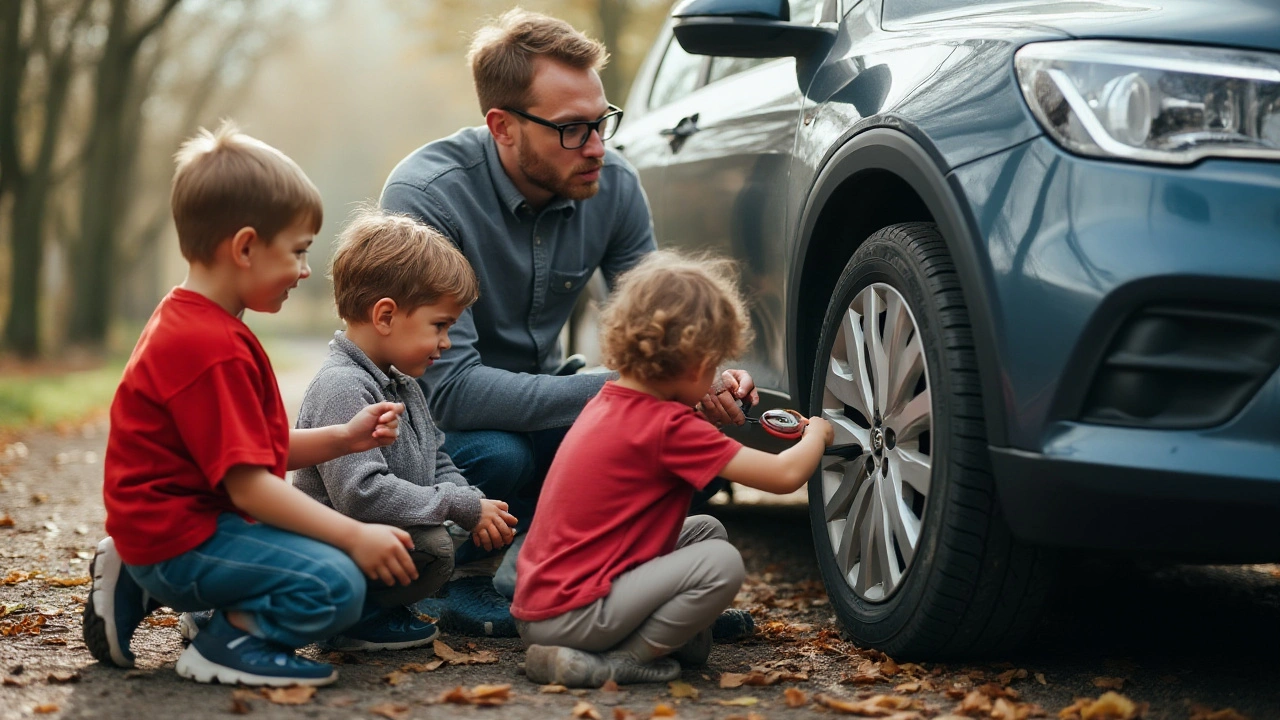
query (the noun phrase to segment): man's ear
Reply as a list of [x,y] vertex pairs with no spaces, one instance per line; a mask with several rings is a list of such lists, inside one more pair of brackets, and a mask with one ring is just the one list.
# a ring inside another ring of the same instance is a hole
[[238,267],[249,268],[254,242],[259,238],[256,229],[250,226],[246,226],[239,229],[232,237],[230,243],[231,257]]
[[497,144],[507,146],[514,146],[518,138],[518,130],[515,126],[516,122],[512,114],[498,108],[492,108],[487,111],[485,118],[488,127]]
[[370,318],[373,326],[379,334],[386,335],[390,333],[392,326],[395,313],[398,308],[397,304],[393,299],[384,297],[380,299],[375,303],[370,312]]

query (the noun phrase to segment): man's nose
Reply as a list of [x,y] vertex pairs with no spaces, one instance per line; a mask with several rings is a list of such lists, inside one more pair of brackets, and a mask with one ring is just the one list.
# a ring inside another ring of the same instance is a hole
[[580,150],[584,157],[595,158],[603,157],[605,150],[604,142],[602,139],[598,130],[592,130],[587,141]]

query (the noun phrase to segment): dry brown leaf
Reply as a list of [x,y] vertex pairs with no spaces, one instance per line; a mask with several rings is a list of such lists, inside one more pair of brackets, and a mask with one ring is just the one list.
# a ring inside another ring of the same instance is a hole
[[4,686],[21,687],[25,687],[26,682],[20,679],[9,676],[5,676],[1,684]]
[[273,704],[286,705],[300,705],[308,703],[316,693],[316,688],[312,686],[292,686],[279,688],[261,688],[260,694]]
[[718,705],[730,707],[751,707],[757,705],[759,702],[758,698],[751,696],[743,696],[737,698],[726,700],[717,700],[716,702]]
[[32,712],[38,714],[45,714],[57,712],[61,709],[57,703],[43,703],[32,708]]
[[900,672],[900,668],[897,663],[890,658],[887,658],[882,664],[880,668],[880,674],[887,676],[892,676],[896,675]]
[[1015,679],[1025,679],[1028,675],[1028,671],[1024,669],[1013,669],[1000,673],[997,677],[997,681],[1002,685],[1008,685]]
[[[511,684],[481,684],[471,688],[471,692],[474,698],[478,701],[499,701],[504,702],[510,698]],[[477,704],[500,704],[498,703],[493,703],[477,702]]]
[[1233,708],[1228,708],[1216,711],[1209,707],[1197,704],[1193,704],[1190,709],[1192,714],[1189,720],[1249,720],[1248,717],[1240,713]]
[[637,716],[631,711],[625,708],[619,707],[613,707],[613,720],[635,720]]
[[7,512],[4,516],[0,516],[0,528],[9,528],[15,526],[15,522]]
[[392,686],[397,686],[407,680],[409,676],[408,673],[397,670],[383,676],[381,680]]
[[985,694],[978,690],[974,690],[967,693],[955,712],[963,715],[986,714],[992,710],[992,704],[991,699]]
[[1038,706],[1028,703],[1015,703],[1003,698],[997,698],[989,716],[997,720],[1026,720],[1036,714],[1043,714]]
[[498,662],[496,654],[488,650],[483,650],[472,653],[463,653],[455,650],[440,640],[435,640],[433,644],[436,656],[446,662],[453,665],[488,664]]
[[802,691],[795,688],[786,688],[784,692],[787,707],[796,708],[804,706],[808,701],[807,695]]
[[620,690],[618,683],[611,678],[604,683],[600,688],[601,691],[606,692],[619,692]]
[[91,584],[91,578],[87,576],[81,577],[50,577],[46,579],[46,584],[52,587],[64,588]]
[[563,685],[554,684],[542,685],[539,692],[543,694],[559,694],[567,691],[567,687]]
[[660,703],[655,706],[651,717],[675,717],[676,713],[675,709],[664,703]]
[[350,707],[356,703],[356,698],[349,696],[339,696],[327,700],[325,704],[330,707],[343,708]]
[[385,702],[368,708],[369,712],[378,715],[388,718],[390,720],[404,720],[410,715],[410,707],[407,705],[389,702]]
[[493,706],[505,704],[510,698],[510,684],[481,684],[468,689],[460,686],[443,693],[438,697],[436,702],[441,703],[466,704],[481,706]]
[[12,570],[0,580],[0,584],[8,585],[12,585],[28,581],[40,575],[38,571],[30,571]]
[[1113,690],[1118,690],[1122,689],[1126,679],[1119,677],[1113,677],[1101,676],[1092,679],[1092,684],[1100,689]]
[[728,716],[723,720],[767,720],[764,716],[758,713],[750,712],[745,715],[738,715],[736,714]]
[[178,616],[150,616],[145,618],[145,622],[152,627],[175,627],[179,624],[179,620]]
[[913,693],[918,692],[921,688],[921,682],[911,681],[913,682],[908,682],[902,683],[894,687],[895,692],[908,693]]
[[261,695],[254,691],[243,689],[237,689],[232,691],[230,712],[234,714],[246,714],[252,711],[252,706],[249,701],[254,698],[261,699]]
[[47,681],[51,683],[69,683],[78,682],[81,678],[80,673],[75,671],[55,670],[48,673]]
[[1046,676],[1042,673],[1035,673],[1034,677],[1037,682],[1043,686],[1047,686],[1047,681]]
[[41,644],[48,645],[63,646],[67,645],[67,640],[62,637],[44,637]]
[[674,698],[680,699],[687,698],[697,700],[699,696],[699,691],[691,685],[682,681],[674,681],[668,683],[670,695]]
[[437,669],[443,665],[445,661],[440,658],[435,658],[425,663],[407,663],[402,665],[399,670],[404,673],[416,673],[431,672]]
[[572,718],[585,718],[589,720],[602,720],[602,716],[590,702],[580,700],[574,707],[571,713]]
[[1071,705],[1059,711],[1058,716],[1061,720],[1133,720],[1145,714],[1146,704],[1136,704],[1128,698],[1113,691],[1108,691],[1095,700],[1088,698],[1079,698]]
[[824,694],[818,694],[814,696],[815,702],[825,707],[842,712],[867,717],[891,718],[895,720],[917,720],[923,716],[916,712],[904,712],[911,709],[913,703],[910,699],[886,695],[874,695],[863,700],[853,701],[828,696]]

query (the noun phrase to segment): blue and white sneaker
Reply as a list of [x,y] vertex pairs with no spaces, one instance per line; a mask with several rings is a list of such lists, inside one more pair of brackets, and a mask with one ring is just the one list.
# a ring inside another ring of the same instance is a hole
[[201,610],[203,611],[184,612],[180,614],[178,626],[179,632],[185,643],[189,643],[197,636],[201,629],[207,626],[212,619],[214,611],[210,610]]
[[510,601],[494,588],[493,578],[484,576],[470,576],[451,581],[440,590],[437,597],[424,599],[414,605],[414,610],[438,619],[442,629],[452,634],[469,636],[518,637],[514,619],[510,613]]
[[148,614],[160,606],[132,577],[125,567],[110,536],[99,542],[91,567],[92,585],[83,613],[82,631],[85,644],[95,659],[102,663],[128,668],[134,667],[135,657],[130,648],[130,641],[137,627]]
[[253,686],[326,685],[336,681],[338,673],[332,665],[297,656],[294,649],[255,637],[231,625],[222,613],[215,612],[209,622],[201,628],[177,661],[176,670],[179,675],[203,683],[243,684]]
[[420,619],[413,613],[402,607],[384,609],[370,618],[361,621],[339,634],[320,643],[323,648],[341,651],[365,651],[412,648],[428,644],[438,636],[439,632],[435,624]]

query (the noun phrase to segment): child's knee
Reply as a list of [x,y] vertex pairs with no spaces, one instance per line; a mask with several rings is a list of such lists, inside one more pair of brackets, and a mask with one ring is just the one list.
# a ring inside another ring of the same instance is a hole
[[745,579],[745,567],[740,553],[735,546],[724,540],[713,540],[707,541],[709,556],[709,563],[713,570],[713,575],[718,585],[732,590],[733,595],[737,593]]

